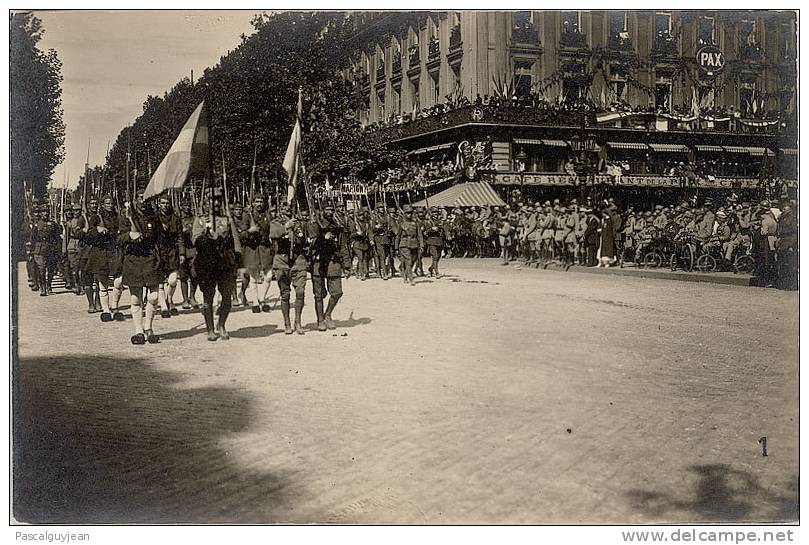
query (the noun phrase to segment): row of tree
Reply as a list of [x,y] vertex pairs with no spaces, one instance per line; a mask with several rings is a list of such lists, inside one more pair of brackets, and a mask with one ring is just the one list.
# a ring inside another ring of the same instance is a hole
[[211,152],[216,178],[221,175],[220,155],[224,154],[229,182],[246,183],[250,177],[254,154],[257,150],[257,178],[266,191],[273,192],[275,187],[284,188],[286,183],[281,163],[295,118],[298,89],[303,89],[303,163],[316,184],[347,178],[372,179],[377,169],[397,166],[402,160],[401,152],[390,150],[382,142],[371,139],[362,129],[356,117],[356,93],[352,83],[341,77],[340,70],[347,65],[351,25],[343,13],[286,12],[270,15],[258,15],[253,19],[254,34],[242,37],[241,45],[221,58],[216,66],[206,69],[199,80],[183,79],[161,97],[148,95],[143,105],[143,112],[132,124],[121,131],[110,150],[104,170],[105,184],[116,183],[120,196],[124,194],[127,149],[130,154],[130,177],[137,169],[137,185],[142,188],[147,184],[149,175],[166,153],[190,114],[201,101],[205,100],[211,137]]

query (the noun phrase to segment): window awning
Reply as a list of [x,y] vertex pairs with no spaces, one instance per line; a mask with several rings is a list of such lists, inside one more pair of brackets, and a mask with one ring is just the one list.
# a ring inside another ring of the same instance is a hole
[[624,142],[607,142],[607,145],[611,148],[616,149],[639,150],[648,150],[649,148],[646,143]]
[[650,143],[649,145],[655,152],[676,153],[687,153],[688,149],[685,145],[677,144],[668,144]]
[[516,144],[531,145],[543,145],[543,141],[538,139],[530,139],[515,138],[512,142]]
[[767,149],[768,148],[760,147],[749,147],[748,149],[750,154],[753,156],[764,156],[765,154],[770,155],[774,154],[773,153],[772,151]]
[[745,147],[733,146],[723,146],[725,151],[729,153],[733,153],[748,154],[750,153],[750,148]]
[[567,147],[570,145],[567,141],[555,139],[543,139],[542,144],[546,146],[557,147]]
[[798,149],[794,148],[784,148],[780,151],[782,151],[784,155],[792,155],[797,156],[798,154]]
[[696,145],[695,147],[697,151],[702,152],[716,152],[720,153],[724,151],[722,147],[721,146],[707,145]]

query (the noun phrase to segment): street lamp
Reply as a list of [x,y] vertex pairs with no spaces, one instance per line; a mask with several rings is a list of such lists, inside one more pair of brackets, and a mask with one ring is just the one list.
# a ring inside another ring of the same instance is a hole
[[597,172],[597,159],[594,155],[598,148],[595,135],[586,132],[582,129],[580,133],[572,137],[570,142],[571,148],[575,153],[575,160],[573,168],[579,181],[579,194],[581,199],[585,201],[592,196],[592,189],[595,185],[595,176]]

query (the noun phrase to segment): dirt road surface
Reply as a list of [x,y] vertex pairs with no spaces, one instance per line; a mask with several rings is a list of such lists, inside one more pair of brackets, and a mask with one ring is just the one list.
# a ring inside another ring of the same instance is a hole
[[[796,520],[798,515],[798,294],[766,289],[500,267],[495,260],[446,260],[444,279],[420,279],[414,288],[395,280],[344,281],[345,295],[335,314],[339,329],[325,333],[315,331],[310,285],[305,313],[310,330],[303,336],[285,336],[279,309],[260,315],[241,310],[230,317],[230,342],[207,342],[199,312],[154,321],[160,345],[131,346],[131,322],[102,324],[97,314],[87,315],[85,300],[67,293],[41,299],[22,283],[19,290],[18,363],[15,369],[15,517],[26,522],[79,522],[564,523],[613,523]],[[762,456],[761,437],[767,437],[768,456]]]

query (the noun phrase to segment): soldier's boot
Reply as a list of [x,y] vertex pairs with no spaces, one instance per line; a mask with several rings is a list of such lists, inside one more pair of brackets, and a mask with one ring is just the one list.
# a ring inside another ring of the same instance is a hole
[[95,282],[93,283],[94,289],[94,296],[93,303],[95,312],[102,312],[102,309],[100,297],[99,288]]
[[94,313],[95,311],[94,301],[95,299],[94,289],[92,284],[90,284],[85,287],[85,294],[88,304],[88,313]]
[[290,303],[287,301],[281,301],[280,307],[284,322],[284,333],[287,335],[292,335],[293,331],[290,318]]
[[214,328],[214,322],[213,309],[211,305],[203,303],[202,312],[205,321],[207,332],[207,337],[208,341],[216,341],[218,337]]
[[332,319],[332,313],[338,302],[341,296],[331,295],[328,302],[324,316],[324,321],[327,329],[333,330],[337,328]]
[[40,296],[47,296],[47,286],[46,273],[43,267],[43,269],[38,270],[38,286],[40,290]]
[[230,310],[229,308],[223,310],[220,305],[220,313],[218,318],[218,322],[219,338],[224,341],[230,340],[230,336],[226,328],[226,321],[229,314]]
[[317,327],[319,331],[326,331],[327,327],[324,318],[324,314],[323,299],[316,298],[314,302],[315,309],[317,318]]
[[295,314],[295,332],[299,335],[304,335],[304,330],[301,324],[301,318],[304,305],[304,301],[296,299],[294,304]]

